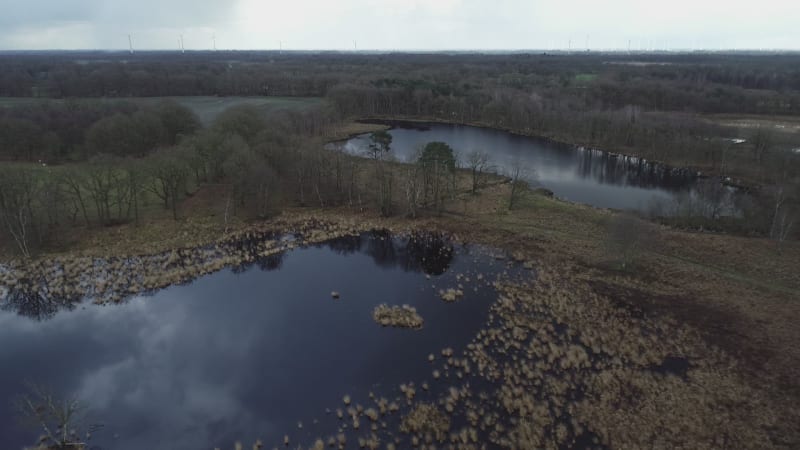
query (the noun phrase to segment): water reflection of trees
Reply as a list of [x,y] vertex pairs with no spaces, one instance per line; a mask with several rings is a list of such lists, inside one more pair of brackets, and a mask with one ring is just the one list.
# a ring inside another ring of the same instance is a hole
[[61,310],[72,310],[82,299],[78,296],[72,296],[48,294],[43,294],[33,289],[29,289],[25,287],[9,289],[4,299],[0,304],[0,308],[4,310],[17,312],[19,315],[39,321],[43,321],[54,317],[57,312]]
[[621,155],[614,155],[609,153],[588,149],[578,151],[577,172],[581,177],[594,179],[603,184],[630,186],[646,188],[683,189],[693,182],[694,178],[687,170],[669,168],[661,164],[648,162],[638,158]]
[[376,230],[366,235],[366,245],[363,251],[371,257],[377,266],[387,268],[392,268],[398,265],[398,250],[397,245],[392,238],[392,236],[387,230]]
[[[422,272],[433,275],[442,274],[448,269],[454,255],[454,247],[447,236],[435,233],[415,233],[402,237],[394,236],[389,230],[374,230],[358,235],[349,235],[314,244],[314,248],[326,248],[337,254],[346,256],[357,253],[363,253],[370,256],[378,267],[391,268],[399,267],[406,271]],[[236,273],[245,272],[255,265],[264,270],[275,270],[281,268],[285,253],[261,257],[257,239],[246,239],[231,245],[230,250],[247,256],[247,262],[233,268]]]
[[285,256],[285,251],[273,254],[265,255],[256,254],[250,255],[249,261],[235,266],[231,270],[235,273],[243,273],[249,270],[253,267],[257,267],[263,271],[271,271],[278,270],[282,267]]
[[[325,247],[338,254],[346,255],[360,252],[370,256],[377,266],[388,268],[400,268],[405,271],[422,272],[432,275],[440,275],[448,270],[454,257],[454,246],[446,235],[434,233],[414,233],[401,237],[395,236],[387,230],[377,230],[360,235],[340,237],[317,245]],[[14,311],[23,316],[40,321],[52,318],[61,310],[71,310],[93,292],[81,288],[70,289],[58,288],[58,283],[52,286],[43,280],[21,280],[18,285],[0,292],[0,308],[7,311]],[[255,266],[264,271],[279,270],[283,265],[286,251],[266,254],[264,244],[266,236],[254,235],[239,240],[226,242],[220,247],[221,254],[237,255],[243,262],[232,267],[234,273],[243,273]],[[102,292],[103,297],[115,301],[123,301],[132,295],[131,286],[137,286],[129,272],[126,277],[126,282],[118,285],[119,290]],[[197,264],[201,249],[197,252],[177,250],[174,267],[186,270]],[[202,275],[199,271],[196,275],[174,280],[173,285],[190,284]],[[138,295],[153,293],[142,288]],[[123,276],[117,272],[113,276]],[[65,290],[72,293],[64,295]]]
[[448,270],[454,255],[454,247],[449,238],[444,235],[435,233],[413,233],[407,236],[398,237],[386,230],[375,230],[358,236],[347,236],[324,243],[329,249],[338,254],[345,255],[362,252],[372,258],[376,265],[385,268],[394,268],[398,267],[406,271],[421,272],[433,275],[439,275]]
[[442,274],[448,270],[453,259],[454,253],[454,248],[451,241],[441,234],[420,234],[412,235],[406,246],[406,251],[408,255],[407,262],[417,265],[425,274],[438,275]]
[[361,235],[356,235],[354,236],[350,235],[348,236],[340,237],[319,245],[319,247],[326,246],[336,253],[342,255],[349,255],[361,251],[363,241]]
[[225,252],[238,254],[243,257],[244,262],[231,268],[234,273],[243,273],[255,266],[264,271],[271,271],[281,269],[285,253],[281,252],[272,254],[263,254],[263,243],[268,240],[273,241],[277,240],[279,236],[275,233],[262,233],[258,234],[247,235],[243,238],[225,243]]
[[[127,271],[126,263],[131,261],[111,258],[101,261],[102,270],[115,267],[123,269],[109,272],[107,276],[122,281],[114,284],[116,289],[105,290],[98,293],[94,280],[71,280],[68,284],[61,281],[48,281],[45,277],[19,280],[15,286],[4,288],[0,285],[0,309],[15,312],[23,316],[39,321],[50,319],[62,310],[72,310],[85,299],[94,297],[113,302],[121,302],[134,295],[153,295],[158,289],[145,289],[138,278],[139,274]],[[220,244],[215,257],[223,257],[227,255],[237,255],[243,263],[233,265],[232,270],[238,273],[246,271],[255,266],[265,271],[279,270],[282,266],[285,252],[265,254],[264,242],[268,240],[274,241],[275,235],[262,233],[249,235],[242,239],[231,240]],[[176,286],[189,285],[206,273],[202,271],[201,259],[203,252],[211,250],[213,247],[203,247],[192,250],[177,249],[173,252],[176,258],[170,262],[172,274],[170,285]],[[148,262],[155,267],[160,267],[161,259]],[[189,272],[190,276],[176,276],[175,271],[180,272]]]
[[278,270],[282,267],[285,255],[282,251],[281,253],[271,254],[273,255],[262,256],[257,259],[256,264],[261,270],[266,271],[271,271]]
[[79,400],[62,398],[40,385],[30,382],[26,382],[28,392],[19,396],[15,403],[18,411],[21,424],[26,424],[44,432],[39,438],[35,449],[88,449],[87,441],[91,440],[93,434],[104,426],[100,424],[86,424],[86,407]]

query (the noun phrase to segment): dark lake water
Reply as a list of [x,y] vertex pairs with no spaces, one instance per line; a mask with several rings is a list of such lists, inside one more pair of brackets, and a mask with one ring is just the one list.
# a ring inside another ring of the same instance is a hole
[[[418,149],[429,142],[438,141],[445,142],[457,152],[462,163],[470,152],[477,150],[488,153],[495,172],[507,174],[517,160],[527,169],[526,179],[534,186],[541,186],[553,191],[557,197],[570,201],[601,207],[647,211],[654,202],[669,202],[681,193],[689,191],[694,183],[696,177],[687,171],[648,162],[639,158],[617,155],[592,149],[578,148],[541,139],[516,135],[504,131],[468,126],[430,123],[386,122],[394,127],[389,131],[393,138],[390,150],[397,159],[407,161],[414,158]],[[364,134],[339,145],[346,151],[355,154],[364,154],[369,144],[369,135]]]
[[[89,443],[95,448],[129,450],[231,448],[237,439],[248,445],[260,437],[267,448],[282,447],[284,434],[288,434],[294,446],[336,433],[339,423],[335,415],[325,411],[343,407],[342,396],[351,395],[354,404],[373,406],[368,393],[395,399],[401,383],[432,381],[428,355],[449,346],[460,352],[485,322],[488,308],[497,296],[490,282],[502,276],[528,277],[533,275],[480,247],[455,245],[437,237],[392,237],[380,231],[266,257],[249,265],[225,270],[145,296],[136,295],[117,305],[99,306],[87,301],[51,314],[39,314],[35,306],[4,303],[0,316],[0,428],[0,449],[19,449],[34,442],[40,431],[18,425],[13,403],[25,389],[26,381],[46,387],[63,398],[76,397],[87,407],[86,423],[103,424]],[[371,317],[373,308],[380,303],[414,305],[426,322],[421,330],[382,328]],[[444,303],[437,291],[462,283],[465,297],[456,303]],[[433,384],[430,392],[419,392],[418,396],[437,395]],[[333,300],[330,292],[339,291],[341,299]]]

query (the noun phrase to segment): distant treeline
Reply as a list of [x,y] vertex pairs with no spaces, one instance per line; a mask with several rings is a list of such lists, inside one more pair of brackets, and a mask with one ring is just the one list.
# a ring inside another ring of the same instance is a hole
[[246,211],[245,217],[265,217],[281,206],[283,198],[303,204],[313,202],[322,206],[356,200],[356,182],[360,188],[362,181],[356,180],[357,164],[353,159],[324,148],[325,132],[332,130],[333,123],[323,110],[277,112],[267,117],[255,107],[244,105],[225,110],[208,128],[201,128],[191,112],[171,103],[164,103],[155,108],[113,113],[88,127],[83,147],[90,149],[83,161],[57,165],[22,162],[4,162],[0,167],[0,243],[11,244],[23,255],[30,255],[42,245],[60,241],[64,231],[74,227],[93,227],[140,221],[142,216],[153,217],[154,210],[163,210],[178,220],[180,203],[204,184],[223,186],[228,205],[224,212],[226,219]]
[[157,148],[177,143],[181,136],[193,134],[199,127],[199,121],[190,110],[172,101],[164,101],[152,107],[142,107],[130,102],[70,101],[59,102],[49,101],[0,108],[0,160],[27,161],[47,161],[82,160],[97,154],[109,154],[119,156],[141,156]]
[[[192,109],[183,105],[172,99],[139,102],[134,99],[84,99],[7,100],[5,106],[0,98],[0,161],[59,163],[84,161],[96,155],[103,154],[121,157],[141,157],[153,151],[178,144],[183,138],[192,136],[203,127],[200,120]],[[274,116],[270,120],[289,118],[303,131],[309,135],[320,135],[334,122],[338,123],[341,119],[329,105],[321,104],[306,111],[288,110]],[[244,108],[261,120],[266,112],[255,108]],[[231,112],[221,112],[218,119],[224,121]]]
[[[338,119],[370,116],[419,118],[494,126],[663,161],[676,165],[689,165],[723,175],[742,173],[748,178],[764,178],[760,166],[766,161],[783,166],[786,151],[799,145],[784,134],[762,130],[747,131],[745,135],[698,118],[697,113],[800,115],[800,66],[797,55],[791,54],[493,54],[380,54],[255,52],[125,53],[58,52],[0,54],[0,96],[43,96],[57,98],[211,95],[312,96],[329,98]],[[39,128],[17,121],[4,126],[42,132],[33,144],[23,140],[12,150],[0,150],[7,159],[10,153],[30,159],[32,147],[41,147],[45,153],[56,147],[60,156],[75,152],[78,147],[91,153],[76,128],[85,128],[104,114],[138,115],[133,128],[145,128],[155,122],[127,106],[106,105],[96,109],[75,111],[77,124],[32,119]],[[728,138],[744,138],[749,143],[733,148]],[[5,114],[24,121],[29,114],[16,111]],[[779,149],[780,158],[769,157]]]
[[242,52],[144,53],[69,53],[0,54],[0,95],[17,97],[46,96],[59,98],[224,95],[324,96],[337,86],[346,83],[415,91],[421,96],[470,97],[476,90],[511,89],[548,98],[557,96],[579,108],[616,109],[635,104],[645,110],[717,113],[800,114],[800,66],[797,55],[748,54],[555,54],[382,54]]

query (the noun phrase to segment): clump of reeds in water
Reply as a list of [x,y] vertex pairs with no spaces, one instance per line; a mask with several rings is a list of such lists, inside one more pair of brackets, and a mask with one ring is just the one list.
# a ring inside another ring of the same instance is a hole
[[450,418],[432,404],[424,403],[420,403],[413,408],[403,419],[400,426],[400,430],[405,433],[421,436],[426,435],[432,436],[438,442],[444,442],[450,429]]
[[463,290],[450,288],[446,290],[439,290],[439,294],[442,299],[447,302],[454,302],[459,299],[464,295]]
[[396,306],[389,306],[385,304],[381,304],[374,309],[373,314],[373,319],[383,326],[418,329],[422,327],[424,322],[423,318],[418,314],[415,308],[408,305]]

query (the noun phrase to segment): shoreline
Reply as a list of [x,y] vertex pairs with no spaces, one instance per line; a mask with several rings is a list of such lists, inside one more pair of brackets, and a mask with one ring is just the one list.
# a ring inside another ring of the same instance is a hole
[[589,144],[584,144],[567,141],[550,136],[523,131],[511,128],[496,126],[481,122],[461,121],[453,121],[435,118],[427,118],[396,116],[367,116],[351,119],[358,123],[368,123],[375,122],[379,124],[387,122],[412,123],[425,124],[425,123],[446,125],[465,126],[487,130],[504,132],[516,136],[538,139],[553,144],[574,150],[584,149],[590,151],[598,151],[616,157],[635,158],[652,165],[660,166],[668,170],[675,170],[684,172],[688,175],[699,179],[716,177],[724,184],[743,189],[759,189],[762,185],[739,177],[724,176],[720,174],[704,172],[703,168],[691,166],[682,166],[659,160],[645,158],[634,153],[612,151]]

